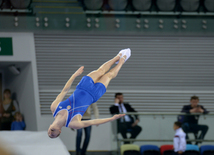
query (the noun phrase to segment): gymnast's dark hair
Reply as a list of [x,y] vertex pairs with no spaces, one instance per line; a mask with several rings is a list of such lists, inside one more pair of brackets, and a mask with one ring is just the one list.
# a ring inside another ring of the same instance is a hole
[[115,98],[120,95],[123,95],[123,93],[117,92],[119,93],[115,93]]
[[175,125],[179,127],[183,126],[182,125],[182,123],[178,121],[174,122]]

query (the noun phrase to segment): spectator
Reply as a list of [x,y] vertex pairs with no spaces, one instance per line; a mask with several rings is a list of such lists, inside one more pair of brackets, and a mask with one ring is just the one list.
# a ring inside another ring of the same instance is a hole
[[[192,115],[188,116],[185,116],[184,119],[183,123],[182,128],[183,129],[185,133],[191,132],[196,133],[199,131],[201,131],[201,133],[199,137],[198,138],[199,140],[203,140],[208,130],[208,126],[206,125],[200,125],[198,124],[198,120],[200,116],[201,115]],[[196,113],[207,114],[208,112],[202,105],[198,105],[199,101],[199,97],[195,96],[192,96],[190,100],[191,105],[184,105],[182,111],[180,112],[183,112],[187,114]],[[188,135],[187,134],[186,138],[189,139]],[[196,146],[198,143],[199,142],[196,142]]]
[[[120,119],[117,120],[118,128],[118,133],[122,133],[121,134],[124,139],[127,139],[127,132],[130,132],[131,134],[130,139],[135,139],[140,132],[141,132],[142,129],[139,125],[138,127],[139,120],[138,115],[134,115],[135,117],[135,121],[134,118],[130,115],[126,115]],[[129,103],[124,103],[123,100],[123,94],[121,93],[116,93],[115,96],[115,104],[110,107],[110,113],[114,115],[115,114],[130,112],[138,112],[131,107]],[[130,142],[124,142],[125,144]]]
[[22,114],[20,112],[16,112],[14,116],[15,117],[15,121],[13,121],[11,126],[11,130],[24,130],[25,128],[25,122],[23,120]]
[[186,134],[184,132],[181,127],[181,123],[179,122],[175,122],[173,128],[175,131],[176,132],[173,140],[174,144],[173,146],[174,148],[174,155],[180,155],[184,153],[186,149],[186,142],[185,138]]
[[18,105],[16,101],[11,99],[11,91],[9,89],[5,89],[3,95],[3,100],[1,104],[0,105],[0,111],[1,123],[0,128],[1,126],[1,130],[11,130],[11,124],[12,122],[14,117],[13,116],[15,113],[19,111]]
[[[89,127],[83,128],[85,132],[85,137],[82,149],[80,148],[82,137],[82,129],[77,129],[76,144],[76,154],[79,155],[85,155],[90,139],[91,131],[91,126],[87,126]],[[82,120],[90,120],[91,118],[91,108],[92,108],[96,119],[100,118],[99,117],[99,112],[97,106],[97,105],[98,104],[94,103],[90,105],[83,116]]]

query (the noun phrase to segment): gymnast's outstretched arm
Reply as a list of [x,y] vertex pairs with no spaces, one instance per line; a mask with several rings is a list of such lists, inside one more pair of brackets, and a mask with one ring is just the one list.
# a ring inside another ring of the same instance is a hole
[[54,102],[53,102],[51,106],[51,110],[54,111],[54,110],[57,106],[63,99],[70,89],[71,86],[76,77],[80,75],[81,74],[82,74],[84,67],[85,66],[81,66],[70,78],[65,85],[61,92],[56,98]]
[[108,122],[113,121],[126,115],[124,114],[117,114],[119,115],[114,115],[113,117],[102,119],[96,119],[85,121],[75,122],[75,123],[72,128],[77,129],[84,128],[92,125],[96,125],[103,124]]

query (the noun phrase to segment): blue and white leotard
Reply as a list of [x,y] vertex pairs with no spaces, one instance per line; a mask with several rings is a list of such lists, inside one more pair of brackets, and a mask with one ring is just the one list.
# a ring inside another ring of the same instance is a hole
[[59,111],[63,110],[67,110],[68,112],[68,114],[66,122],[66,127],[68,127],[70,122],[76,115],[80,115],[82,116],[90,105],[98,100],[106,91],[106,87],[101,83],[94,83],[93,79],[92,78],[88,76],[84,76],[76,87],[76,89],[70,97],[63,101],[59,103],[53,115],[55,118]]

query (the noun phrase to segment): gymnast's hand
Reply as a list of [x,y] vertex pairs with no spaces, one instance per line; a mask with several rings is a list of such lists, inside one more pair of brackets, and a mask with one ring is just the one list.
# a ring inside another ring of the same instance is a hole
[[126,115],[127,114],[119,114],[115,115],[112,117],[114,121],[115,120],[118,119]]
[[84,66],[82,66],[74,73],[74,77],[75,75],[76,77],[80,75],[81,75],[84,70]]

